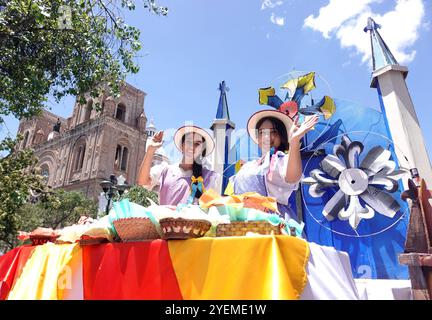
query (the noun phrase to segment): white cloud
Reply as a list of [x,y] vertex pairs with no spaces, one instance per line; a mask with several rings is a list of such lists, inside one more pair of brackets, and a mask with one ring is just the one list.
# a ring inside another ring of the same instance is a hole
[[304,26],[309,27],[316,31],[320,31],[325,38],[330,38],[330,33],[340,27],[343,23],[364,11],[371,2],[375,2],[378,0],[330,0],[330,3],[326,6],[319,9],[319,14],[316,18],[312,15],[307,17],[304,22]]
[[379,31],[380,33],[399,63],[407,63],[414,59],[416,51],[411,48],[419,36],[419,30],[422,25],[422,20],[424,16],[424,7],[423,0],[396,0],[396,5],[392,10],[382,14],[377,14],[372,11],[371,4],[384,1],[382,0],[330,0],[328,5],[320,9],[317,17],[311,15],[305,19],[304,26],[320,32],[326,38],[331,38],[334,34],[339,40],[342,48],[354,48],[358,54],[362,55],[362,62],[370,61],[371,53],[369,36],[363,32],[363,28],[367,25],[367,17],[371,17],[383,27]]
[[264,0],[262,1],[261,10],[264,10],[268,8],[273,8],[277,6],[279,6],[283,4],[283,1],[278,1],[273,3],[271,0]]
[[285,22],[284,19],[284,17],[280,17],[276,16],[273,12],[270,18],[271,22],[279,26],[283,26]]

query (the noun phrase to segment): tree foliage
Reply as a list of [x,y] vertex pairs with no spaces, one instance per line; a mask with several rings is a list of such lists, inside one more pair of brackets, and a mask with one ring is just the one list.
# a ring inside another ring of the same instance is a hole
[[87,198],[83,193],[75,191],[66,191],[61,189],[57,189],[44,199],[34,204],[27,205],[35,208],[36,216],[39,216],[41,220],[38,226],[56,229],[62,228],[77,223],[81,216],[85,216],[95,218],[97,217],[98,209],[97,203],[92,199]]
[[15,151],[17,144],[21,141],[22,137],[18,137],[18,139],[14,140],[7,138],[0,142],[0,153],[4,153],[7,155],[0,159],[0,240],[11,246],[14,244],[10,242],[11,235],[15,235],[20,225],[18,211],[20,207],[24,205],[29,198],[32,192],[36,193],[43,194],[45,189],[43,178],[38,172],[33,169],[37,162],[37,158],[33,154],[32,150],[23,150]]
[[158,204],[158,195],[156,192],[150,191],[145,188],[141,186],[133,186],[128,192],[123,194],[120,200],[123,199],[129,199],[130,201],[146,207],[150,205],[150,203],[149,199],[151,199],[154,203]]
[[0,250],[8,250],[20,244],[20,242],[17,238],[18,231],[25,231],[29,232],[39,227],[56,229],[60,229],[77,223],[81,216],[85,216],[95,218],[97,217],[97,205],[94,200],[86,198],[84,194],[75,191],[69,192],[59,189],[41,198],[39,202],[33,203],[28,202],[22,205],[16,212],[16,222],[14,230],[10,230],[8,234],[4,235],[0,238]]
[[[119,96],[121,85],[128,73],[137,73],[139,69],[135,58],[141,47],[139,29],[127,24],[122,15],[122,10],[135,10],[135,0],[0,0],[0,125],[3,120],[2,115],[12,115],[18,118],[27,118],[40,114],[49,95],[53,96],[57,102],[66,95],[77,96],[84,104],[84,94],[89,93],[92,98],[99,98],[102,94]],[[0,249],[16,245],[16,234],[19,229],[31,229],[40,226],[60,227],[74,222],[76,217],[85,213],[96,214],[92,204],[88,203],[73,193],[46,193],[43,177],[34,169],[37,161],[31,150],[14,151],[21,138],[17,140],[7,138],[0,142],[0,154],[6,154],[0,161]],[[167,8],[158,6],[154,0],[138,0],[141,4],[151,12],[160,15],[167,15]],[[35,204],[25,204],[34,192],[44,201]]]
[[[19,118],[37,115],[43,108],[48,95],[52,95],[57,101],[66,95],[78,96],[83,104],[83,94],[89,92],[95,99],[103,93],[117,96],[122,82],[128,73],[137,73],[139,69],[134,59],[141,47],[139,30],[135,27],[126,24],[121,14],[122,10],[135,10],[135,0],[0,0],[0,115],[11,114]],[[140,0],[151,12],[162,15],[167,15],[167,8],[157,6],[153,0]]]

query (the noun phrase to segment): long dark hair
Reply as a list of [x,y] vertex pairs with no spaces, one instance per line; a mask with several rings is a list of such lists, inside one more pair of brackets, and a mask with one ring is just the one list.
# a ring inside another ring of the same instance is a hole
[[282,121],[276,118],[272,117],[264,117],[258,121],[256,126],[256,130],[260,130],[259,129],[263,123],[267,120],[271,122],[273,126],[274,129],[277,130],[281,140],[280,146],[275,150],[285,152],[289,150],[289,148],[288,135],[286,127]]
[[[192,168],[193,176],[196,178],[198,178],[202,176],[202,168],[203,170],[202,163],[202,157],[205,157],[206,153],[206,147],[205,149],[206,143],[205,138],[200,135],[202,138],[202,142],[204,146],[201,156],[198,163],[194,157]],[[195,198],[200,198],[202,194],[202,193],[198,188],[195,194]],[[184,144],[186,135],[183,135],[182,140],[182,145]],[[194,184],[198,184],[196,181]]]

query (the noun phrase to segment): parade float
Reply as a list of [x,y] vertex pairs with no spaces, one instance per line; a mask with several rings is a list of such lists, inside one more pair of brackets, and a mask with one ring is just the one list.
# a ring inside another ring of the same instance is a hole
[[30,243],[14,249],[0,257],[0,299],[344,299],[431,299],[430,283],[432,218],[431,193],[426,186],[432,183],[431,169],[418,121],[404,80],[409,70],[398,64],[378,32],[378,25],[370,18],[365,31],[370,33],[373,55],[373,70],[371,87],[378,90],[380,110],[366,107],[334,97],[325,89],[313,99],[312,94],[321,78],[314,72],[290,72],[263,86],[258,92],[258,103],[275,109],[300,122],[317,113],[321,120],[302,142],[303,176],[298,190],[288,200],[299,220],[281,218],[274,198],[255,193],[234,194],[228,179],[240,169],[241,160],[250,160],[261,156],[248,137],[239,137],[231,141],[235,126],[229,117],[225,82],[220,85],[221,94],[217,114],[212,127],[216,142],[213,166],[222,176],[221,190],[206,190],[197,204],[182,204],[175,207],[152,204],[146,207],[124,200],[114,203],[108,215],[97,220],[83,218],[75,225],[59,230],[38,229],[20,236]]

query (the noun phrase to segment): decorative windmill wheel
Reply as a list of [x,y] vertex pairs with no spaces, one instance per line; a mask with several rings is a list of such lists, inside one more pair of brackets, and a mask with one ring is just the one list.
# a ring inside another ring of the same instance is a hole
[[[348,236],[359,237],[368,236],[383,232],[398,223],[408,211],[400,198],[400,190],[402,190],[401,178],[407,174],[407,170],[398,169],[393,151],[396,147],[387,137],[371,132],[362,132],[358,131],[340,135],[322,144],[318,149],[326,149],[326,154],[320,158],[319,162],[308,161],[304,169],[305,177],[302,182],[305,186],[303,199],[307,214],[310,214],[317,223],[333,232]],[[321,206],[317,205],[317,200]]]
[[267,105],[275,109],[288,115],[293,121],[298,120],[300,124],[308,117],[315,115],[320,115],[319,124],[315,127],[316,135],[310,135],[311,139],[303,141],[302,150],[308,148],[320,137],[321,133],[324,133],[329,125],[329,120],[336,111],[336,105],[334,101],[331,97],[331,89],[327,81],[320,76],[316,72],[302,71],[292,71],[278,77],[271,81],[271,86],[259,89],[259,103],[262,105]]

